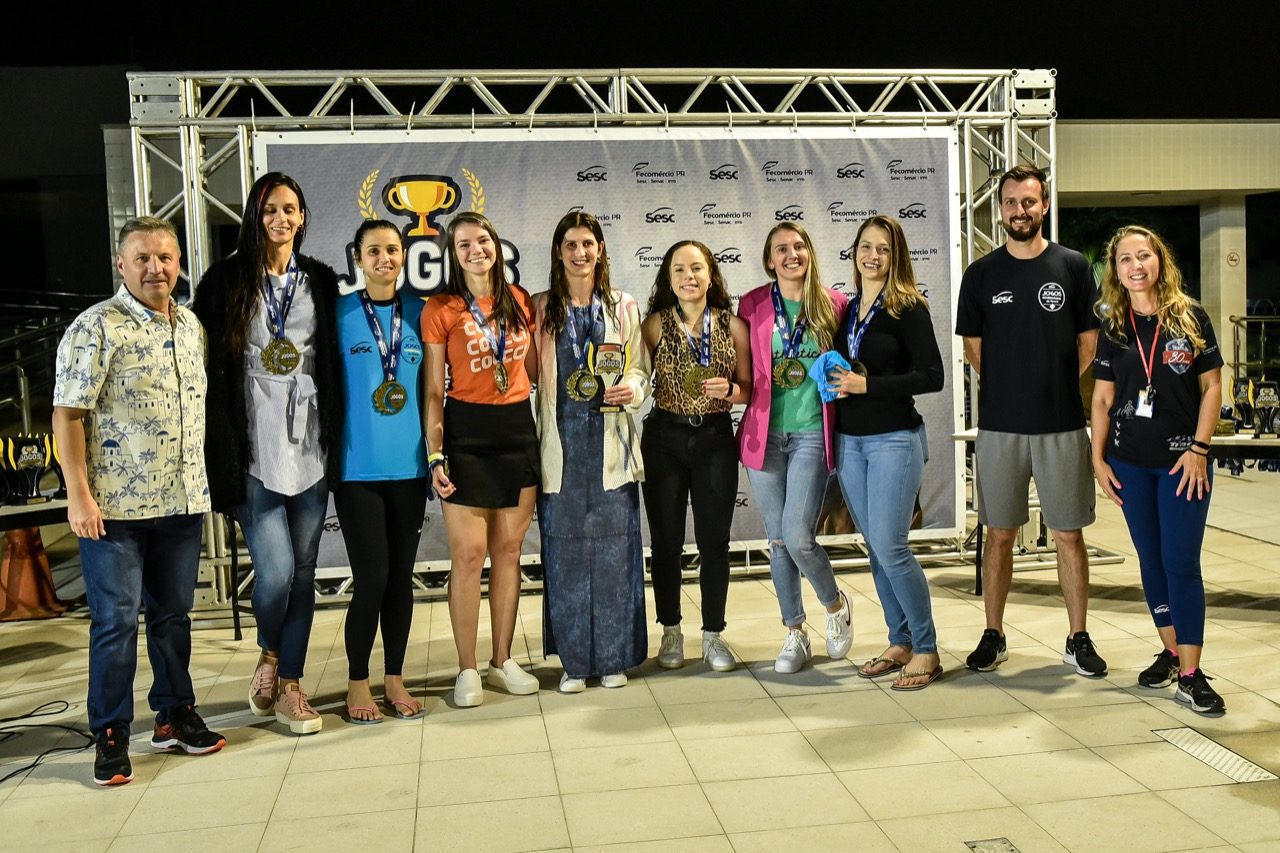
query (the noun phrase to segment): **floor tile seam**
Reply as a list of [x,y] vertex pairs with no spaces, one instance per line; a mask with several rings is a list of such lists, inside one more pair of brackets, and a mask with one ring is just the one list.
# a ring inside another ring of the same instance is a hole
[[[269,821],[267,820],[221,821],[213,827],[201,827],[185,829],[167,829],[143,833],[123,833],[124,825],[123,823],[121,829],[111,840],[122,840],[127,839],[136,843],[140,839],[186,831],[197,831],[207,829],[216,829],[224,827],[237,827],[261,824],[264,836]],[[255,849],[261,845],[262,838],[260,837]]]
[[[1048,805],[1063,805],[1080,802],[1084,802],[1091,799],[1112,799],[1120,797],[1146,796],[1141,792],[1132,794],[1116,795],[1106,798],[1078,798],[1071,800],[1064,800],[1052,803],[1026,804],[1026,807],[1015,806],[1030,820],[1056,841],[1056,837],[1050,827],[1042,823],[1026,812],[1026,808],[1033,807],[1042,807]],[[1177,810],[1181,814],[1192,820],[1203,830],[1213,835],[1219,841],[1211,847],[1235,847],[1219,834],[1207,829],[1202,823],[1187,815],[1178,807],[1162,797],[1160,791],[1148,791],[1147,794],[1153,794],[1166,804]],[[1194,851],[1208,849],[1205,845],[1198,845],[1194,847],[1177,847],[1163,848],[1159,853],[1190,853]]]

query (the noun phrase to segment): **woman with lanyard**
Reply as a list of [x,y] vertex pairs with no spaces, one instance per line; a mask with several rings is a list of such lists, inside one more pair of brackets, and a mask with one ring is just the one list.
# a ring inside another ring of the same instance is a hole
[[1207,313],[1183,291],[1183,277],[1164,241],[1148,228],[1130,226],[1119,228],[1107,245],[1097,313],[1103,322],[1094,363],[1095,386],[1092,403],[1092,438],[1094,474],[1105,494],[1123,510],[1139,560],[1144,594],[1163,646],[1154,663],[1137,677],[1140,686],[1159,689],[1177,681],[1175,700],[1200,713],[1223,713],[1226,707],[1200,666],[1207,606],[1200,561],[1212,480],[1208,449],[1220,412],[1222,358]]
[[315,604],[315,569],[328,501],[328,483],[337,483],[343,407],[335,314],[337,283],[333,269],[299,253],[309,216],[302,188],[289,176],[273,171],[256,180],[246,202],[235,255],[213,265],[200,281],[192,307],[209,333],[206,464],[214,510],[234,513],[244,533],[254,568],[253,607],[261,652],[250,687],[250,709],[257,716],[272,715],[297,735],[319,731],[323,723],[300,688]]
[[670,669],[682,667],[685,659],[680,598],[681,564],[688,507],[692,504],[695,540],[698,546],[703,658],[714,671],[731,671],[736,661],[722,638],[729,581],[729,543],[738,483],[738,459],[730,413],[733,403],[745,403],[751,395],[750,348],[746,323],[731,313],[730,297],[712,251],[698,241],[685,240],[671,246],[656,276],[642,332],[654,364],[654,405],[646,418],[641,445],[647,470],[643,486],[651,539],[651,575],[658,621],[664,626],[658,657],[659,666]]
[[[460,671],[453,694],[457,707],[481,705],[483,695],[476,654],[482,572],[487,555],[491,561],[488,591],[493,650],[487,673],[488,684],[516,695],[536,693],[539,681],[511,658],[521,581],[519,561],[523,539],[531,522],[539,476],[539,448],[530,402],[530,370],[537,371],[532,309],[527,291],[507,282],[502,244],[492,224],[481,213],[465,212],[453,216],[446,234],[449,274],[444,291],[429,300],[420,318],[427,356],[426,444],[432,485],[441,498],[452,563],[449,587],[449,608]],[[446,405],[446,366],[449,381]]]
[[944,381],[943,367],[927,302],[918,290],[905,236],[897,219],[877,215],[864,222],[855,236],[854,294],[836,340],[836,351],[849,366],[832,365],[827,371],[828,391],[836,394],[836,471],[845,500],[868,547],[872,574],[889,632],[887,649],[859,669],[859,676],[873,678],[899,672],[891,687],[896,690],[921,690],[942,674],[927,580],[909,546],[908,535],[927,456],[924,422],[914,405],[914,395],[941,391]]
[[823,404],[817,384],[807,370],[822,352],[829,350],[847,297],[822,286],[812,241],[799,224],[783,223],[770,230],[763,249],[763,267],[775,281],[746,293],[739,303],[739,315],[749,324],[753,391],[739,428],[739,447],[769,539],[771,572],[788,635],[774,665],[778,673],[796,673],[813,655],[806,631],[800,576],[807,578],[827,611],[827,652],[832,659],[845,657],[852,642],[851,612],[846,594],[837,587],[829,557],[816,539],[816,530],[833,462],[832,446],[833,406]]
[[384,655],[384,702],[400,719],[420,717],[423,706],[404,687],[403,668],[413,611],[413,570],[427,499],[427,465],[423,437],[420,372],[424,352],[418,330],[424,302],[411,292],[401,297],[396,291],[404,260],[401,235],[392,222],[366,219],[353,239],[353,253],[365,288],[338,298],[337,317],[346,404],[343,435],[341,480],[333,495],[355,585],[343,630],[350,678],[345,702],[351,723],[374,724],[383,719],[372,697],[369,681],[369,660],[380,623],[382,628]]
[[[538,425],[541,445],[542,485],[537,504],[545,583],[543,631],[545,655],[558,654],[564,669],[559,688],[564,693],[583,692],[588,678],[599,677],[603,687],[616,688],[627,684],[626,671],[644,662],[648,646],[645,620],[644,567],[637,482],[644,477],[638,436],[631,418],[645,397],[649,363],[641,341],[638,305],[632,295],[612,289],[602,227],[592,214],[574,211],[561,218],[553,234],[548,292],[534,296],[539,362]],[[621,360],[621,373],[598,374],[602,355],[612,352]]]

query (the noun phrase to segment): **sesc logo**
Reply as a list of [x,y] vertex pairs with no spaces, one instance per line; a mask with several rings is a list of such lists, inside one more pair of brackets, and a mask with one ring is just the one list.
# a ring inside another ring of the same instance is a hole
[[576,182],[603,182],[607,181],[607,171],[603,165],[594,165],[576,173]]
[[781,209],[775,211],[775,220],[781,222],[792,222],[804,220],[804,212],[802,207],[797,204],[793,204]]
[[660,223],[665,224],[675,222],[675,213],[673,209],[669,207],[661,207],[645,214],[644,221],[650,224]]
[[927,218],[927,210],[922,203],[916,202],[898,210],[899,219],[922,219]]
[[730,247],[718,252],[713,253],[715,261],[719,264],[738,264],[742,263],[742,255],[741,250],[737,247]]
[[860,179],[865,178],[865,165],[859,162],[852,162],[836,169],[836,177],[839,179]]
[[708,176],[710,180],[739,180],[738,164],[726,163],[709,170]]
[[855,248],[851,245],[850,247],[843,249],[839,252],[839,259],[843,261],[850,261],[855,259]]

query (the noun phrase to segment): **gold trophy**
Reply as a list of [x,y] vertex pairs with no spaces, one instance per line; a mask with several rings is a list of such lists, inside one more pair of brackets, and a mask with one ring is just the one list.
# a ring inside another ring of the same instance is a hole
[[1280,389],[1274,381],[1260,381],[1254,387],[1255,394],[1253,401],[1254,426],[1256,438],[1277,438],[1277,416],[1280,412]]
[[10,478],[12,503],[29,505],[46,502],[51,499],[40,492],[40,480],[52,456],[52,438],[49,434],[38,435],[21,435],[6,441],[4,447],[4,467],[13,473]]
[[[588,345],[588,367],[591,372],[599,376],[602,386],[607,389],[618,384],[632,362],[629,345],[622,343],[604,343],[597,345]],[[617,413],[624,410],[624,406],[601,403],[592,405],[592,410],[604,413]]]
[[393,179],[384,189],[384,197],[387,204],[393,210],[405,212],[418,217],[418,226],[408,232],[406,236],[434,236],[440,233],[429,221],[429,217],[437,211],[447,211],[457,203],[457,189],[447,177],[435,175],[411,175]]

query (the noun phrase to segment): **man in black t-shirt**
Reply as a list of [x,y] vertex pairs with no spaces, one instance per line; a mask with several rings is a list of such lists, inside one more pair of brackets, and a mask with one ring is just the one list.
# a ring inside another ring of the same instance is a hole
[[1043,516],[1055,539],[1059,579],[1068,611],[1069,629],[1063,659],[1082,675],[1103,676],[1107,668],[1086,632],[1089,567],[1081,529],[1094,521],[1095,493],[1078,378],[1093,359],[1099,323],[1092,310],[1097,293],[1090,266],[1081,254],[1048,241],[1041,230],[1049,204],[1045,172],[1021,165],[1002,176],[999,189],[1006,244],[969,265],[961,283],[956,326],[972,369],[981,375],[978,405],[977,470],[974,487],[980,522],[988,528],[983,558],[984,602],[988,626],[966,666],[977,671],[991,671],[1008,658],[1002,620],[1012,576],[1012,551],[1018,528],[1028,521],[1029,481],[1034,475]]

